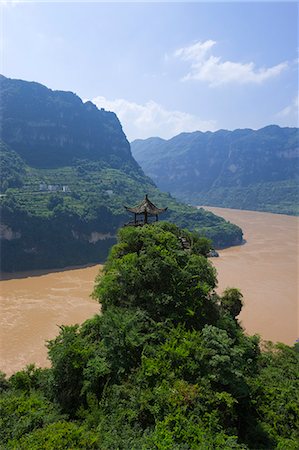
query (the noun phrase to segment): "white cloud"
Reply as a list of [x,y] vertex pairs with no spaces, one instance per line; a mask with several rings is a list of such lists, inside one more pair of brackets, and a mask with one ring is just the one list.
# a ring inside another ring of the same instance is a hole
[[102,107],[116,113],[129,140],[140,138],[146,138],[156,136],[168,139],[182,132],[189,132],[198,130],[203,131],[209,130],[214,131],[216,128],[216,122],[212,120],[203,120],[197,116],[185,112],[174,110],[167,110],[161,105],[151,100],[144,104],[140,104],[122,99],[109,100],[102,96],[99,96],[90,100],[100,108]]
[[181,48],[175,51],[174,56],[181,58],[184,60],[190,60],[195,62],[199,62],[203,60],[205,56],[208,52],[216,43],[217,42],[212,40],[208,40],[202,43],[200,41],[188,47]]
[[298,116],[299,96],[298,94],[293,98],[292,102],[280,111],[278,112],[276,116],[277,118],[282,120],[282,121],[286,120],[289,121],[296,126],[298,126]]
[[208,40],[204,42],[197,42],[191,46],[180,48],[174,52],[174,57],[190,62],[190,70],[182,79],[182,81],[193,80],[208,82],[210,86],[216,86],[232,82],[241,84],[250,83],[260,84],[269,79],[279,75],[284,70],[288,67],[288,63],[284,62],[269,68],[256,68],[253,62],[246,63],[226,61],[222,61],[221,57],[210,54],[212,48],[216,45],[216,41]]

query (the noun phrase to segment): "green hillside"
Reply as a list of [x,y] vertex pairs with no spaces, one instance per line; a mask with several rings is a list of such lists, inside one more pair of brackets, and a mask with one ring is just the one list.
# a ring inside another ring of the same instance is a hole
[[161,218],[198,231],[212,239],[214,246],[219,247],[242,243],[242,230],[207,211],[194,209],[176,201],[168,194],[162,193],[144,173],[131,155],[130,146],[115,114],[98,109],[89,102],[84,104],[75,94],[50,90],[39,84],[1,77],[2,108],[1,175],[1,266],[3,271],[11,271],[58,267],[104,261],[111,246],[114,242],[118,228],[131,219],[124,209],[124,205],[134,206],[147,194],[160,207],[168,207],[167,213]]

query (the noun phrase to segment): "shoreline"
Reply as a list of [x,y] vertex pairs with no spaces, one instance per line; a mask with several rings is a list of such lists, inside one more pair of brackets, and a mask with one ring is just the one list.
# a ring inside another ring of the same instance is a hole
[[266,214],[270,214],[276,216],[294,217],[299,218],[299,214],[289,214],[277,212],[260,210],[243,209],[230,207],[211,205],[203,205],[205,206],[191,205],[198,209],[201,208],[208,210],[212,208],[228,210],[232,211],[245,212],[249,212]]
[[[73,265],[61,267],[48,268],[40,269],[32,269],[21,271],[10,272],[0,271],[0,281],[35,277],[42,276],[53,273],[62,272],[87,268],[99,265],[99,266],[103,266],[105,264],[105,260],[100,262],[92,262],[81,265]],[[211,209],[227,210],[239,212],[248,212],[264,214],[268,214],[276,216],[295,217],[299,218],[299,216],[276,213],[264,211],[249,210],[233,208],[227,208],[218,206],[202,205],[197,206],[193,206],[197,209],[201,208],[212,212]],[[219,250],[227,250],[231,248],[239,247],[244,246],[247,242],[247,240],[243,238],[242,242],[225,247],[218,247],[214,249]],[[234,223],[229,220],[224,219],[231,223]],[[221,211],[217,215],[221,216]]]
[[288,214],[282,213],[277,213],[259,210],[240,209],[236,208],[230,208],[222,206],[221,206],[203,205],[205,206],[199,205],[201,206],[195,206],[196,209],[202,208],[209,211],[212,209],[222,210],[231,211],[242,212],[246,213],[246,212],[250,213],[261,214],[265,214],[282,217],[281,216],[293,218],[298,218],[299,220],[299,215]]
[[23,271],[9,272],[0,272],[0,281],[4,281],[18,279],[29,278],[47,275],[50,274],[64,272],[68,271],[77,270],[98,266],[102,267],[104,264],[103,262],[99,263],[89,263],[82,265],[66,266],[61,268],[45,269],[36,269]]

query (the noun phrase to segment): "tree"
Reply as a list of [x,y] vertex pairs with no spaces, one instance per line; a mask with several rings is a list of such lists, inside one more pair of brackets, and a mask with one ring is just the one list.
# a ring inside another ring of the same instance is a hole
[[[0,398],[0,436],[5,449],[39,449],[94,448],[132,450],[250,449],[297,450],[298,442],[298,349],[282,345],[270,345],[261,353],[257,336],[246,336],[236,318],[242,307],[242,294],[236,289],[227,289],[220,298],[214,291],[216,283],[215,272],[203,254],[208,245],[198,237],[167,222],[141,228],[125,228],[120,231],[118,244],[112,249],[102,277],[97,280],[94,294],[103,304],[102,314],[94,316],[82,325],[62,326],[58,337],[48,343],[49,355],[52,365],[51,369],[40,369],[30,366],[12,376],[8,381],[2,376]],[[182,236],[190,245],[182,246]]]
[[76,423],[63,421],[59,421],[45,426],[45,427],[36,429],[30,433],[24,435],[19,439],[15,439],[9,443],[7,449],[30,450],[52,449],[59,450],[75,449],[94,450],[98,449],[98,438],[96,434],[86,430],[84,426],[77,425]]
[[63,205],[63,198],[61,196],[55,195],[51,195],[49,199],[47,204],[47,208],[50,210],[52,210],[59,205]]
[[152,319],[156,321],[172,320],[176,323],[185,322],[190,326],[201,327],[204,323],[214,320],[217,313],[216,305],[211,294],[216,285],[216,273],[214,268],[204,256],[198,253],[198,248],[202,248],[202,241],[195,249],[185,250],[179,237],[183,234],[189,239],[194,241],[195,237],[185,231],[179,230],[175,225],[162,223],[155,225],[140,227],[129,227],[119,230],[118,243],[111,252],[104,270],[104,276],[100,277],[95,287],[94,295],[101,303],[104,312],[111,306],[127,308],[139,308],[147,312]]
[[227,288],[223,293],[221,297],[221,305],[224,311],[225,311],[234,318],[240,314],[243,304],[243,296],[239,289],[233,288]]

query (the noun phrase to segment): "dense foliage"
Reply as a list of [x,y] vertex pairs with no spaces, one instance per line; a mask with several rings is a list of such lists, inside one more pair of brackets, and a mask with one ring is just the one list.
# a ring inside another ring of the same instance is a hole
[[203,233],[213,241],[213,245],[218,247],[242,243],[242,233],[240,228],[202,210],[197,210],[177,202],[168,194],[161,193],[150,179],[146,177],[132,156],[130,146],[114,113],[100,110],[90,102],[84,103],[74,93],[49,90],[41,84],[9,79],[0,75],[1,103],[1,185],[1,270],[12,271],[58,267],[104,261],[112,244],[116,242],[116,230],[131,218],[126,214],[123,205],[132,206],[141,201],[146,193],[159,206],[169,208],[163,218]]
[[[283,449],[294,450],[298,448],[298,371],[299,353],[296,347],[269,344],[261,350],[258,336],[246,336],[237,320],[242,304],[242,294],[236,289],[227,289],[221,297],[215,293],[216,277],[214,268],[206,258],[209,242],[195,234],[164,222],[141,228],[125,228],[120,231],[117,244],[112,248],[103,273],[98,276],[93,294],[102,304],[102,313],[79,325],[62,327],[59,336],[48,344],[51,369],[36,369],[31,366],[8,379],[0,378],[0,436],[3,449],[121,449],[125,450],[244,449]],[[190,243],[190,250],[183,249],[181,237]]]
[[229,208],[244,209],[269,212],[280,214],[299,215],[299,179],[292,179],[288,180],[253,184],[243,187],[221,187],[213,189],[207,192],[184,194],[180,195],[181,200],[196,204],[215,206],[219,206]]
[[0,140],[0,151],[1,155],[0,162],[0,172],[1,176],[0,181],[0,192],[2,193],[6,192],[8,188],[19,188],[23,186],[25,171],[25,167],[23,162],[21,158],[16,153],[12,151]]
[[166,190],[179,199],[195,205],[205,205],[256,210],[298,215],[299,193],[298,187],[299,183],[298,174],[299,163],[298,142],[298,128],[281,128],[273,125],[257,130],[246,129],[232,131],[220,130],[216,132],[203,132],[183,133],[167,141],[159,138],[151,138],[144,140],[136,140],[131,145],[133,154],[144,170],[146,174],[154,180],[161,189]]
[[[72,167],[46,170],[34,169],[25,166],[25,174],[22,178],[22,187],[7,189],[1,200],[0,208],[3,226],[1,245],[1,268],[6,271],[47,268],[104,261],[110,248],[115,242],[117,229],[132,218],[125,211],[123,205],[134,205],[148,193],[150,197],[157,205],[168,206],[168,211],[161,218],[170,220],[182,226],[190,228],[205,235],[212,240],[213,246],[222,247],[242,243],[242,232],[240,228],[209,212],[192,208],[177,202],[170,196],[162,193],[145,177],[138,174],[128,174],[120,170],[101,167],[101,163],[79,162]],[[66,182],[69,192],[52,192],[39,190],[40,179],[47,185],[62,185]]]

